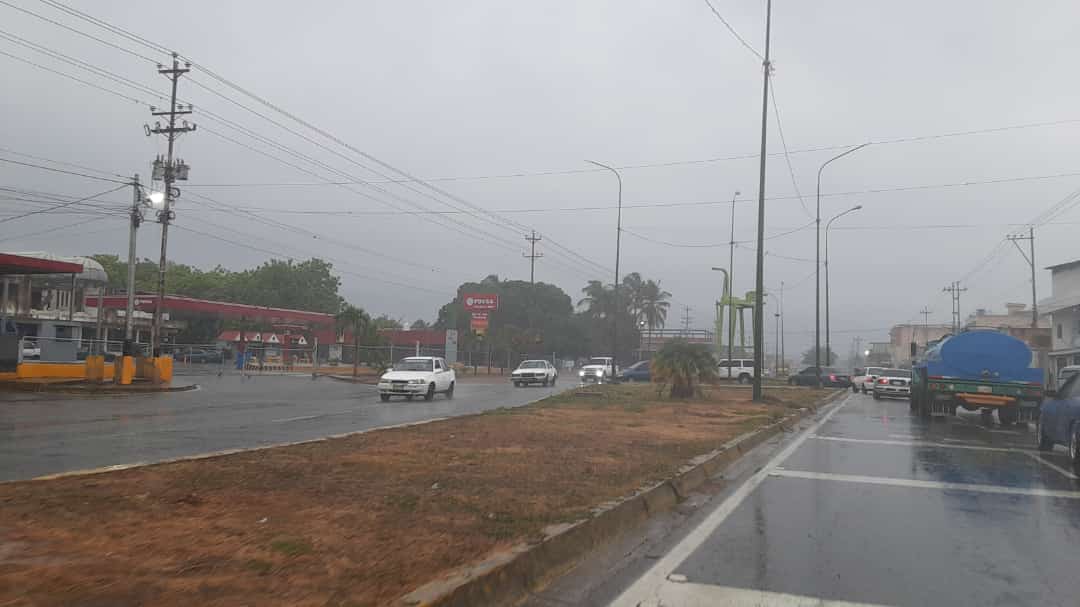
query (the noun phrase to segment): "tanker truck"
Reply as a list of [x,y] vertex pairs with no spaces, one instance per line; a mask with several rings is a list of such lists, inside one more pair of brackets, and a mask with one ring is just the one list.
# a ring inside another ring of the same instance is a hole
[[1023,341],[1004,333],[993,330],[973,330],[946,337],[928,347],[922,357],[913,360],[910,408],[924,418],[934,414],[955,415],[958,408],[990,414],[995,411],[1002,426],[1036,419],[1043,394],[1043,370],[1032,366],[1032,352]]

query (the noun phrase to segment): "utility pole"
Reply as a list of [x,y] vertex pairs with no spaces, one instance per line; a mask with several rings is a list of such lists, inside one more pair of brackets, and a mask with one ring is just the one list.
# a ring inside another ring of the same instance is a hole
[[684,336],[689,336],[690,329],[690,325],[692,321],[692,318],[690,314],[692,308],[688,305],[684,305],[683,328]]
[[[728,287],[728,301],[724,303],[726,307],[722,308],[728,311],[727,327],[728,355],[728,372],[729,378],[732,371],[731,362],[733,353],[734,325],[733,321],[735,314],[732,304],[735,292],[734,287],[733,260],[735,243],[734,238],[735,214],[736,201],[741,192],[736,190],[732,198],[731,211],[730,239],[729,246]],[[724,321],[721,314],[721,323],[725,322]]]
[[923,325],[924,331],[924,346],[928,346],[929,339],[928,328],[928,316],[933,312],[925,306],[919,313],[924,316],[924,321]]
[[782,363],[786,368],[785,338],[784,325],[784,282],[781,280],[780,299],[780,354]]
[[132,183],[133,189],[133,202],[130,212],[129,243],[127,277],[127,297],[125,317],[125,325],[123,355],[134,355],[134,347],[133,318],[135,294],[136,249],[137,235],[137,230],[143,219],[141,209],[142,197],[138,174],[134,174]]
[[532,230],[531,235],[525,236],[525,240],[531,243],[530,244],[531,252],[527,254],[523,253],[523,257],[530,260],[530,285],[534,285],[535,279],[535,265],[536,259],[543,257],[543,253],[536,253],[536,243],[542,240],[542,237],[536,234],[535,230]]
[[774,315],[775,319],[775,331],[776,335],[775,340],[775,375],[779,377],[780,361],[780,313],[776,312]]
[[192,106],[177,105],[177,88],[180,77],[190,71],[190,62],[181,68],[178,59],[178,54],[173,52],[171,68],[159,65],[157,71],[171,80],[170,107],[168,111],[158,111],[151,106],[152,116],[168,116],[168,125],[163,127],[160,122],[156,122],[154,127],[144,126],[147,136],[154,134],[167,135],[167,155],[163,164],[160,158],[155,162],[155,174],[160,170],[164,185],[164,196],[163,207],[157,215],[161,226],[161,243],[158,286],[152,322],[152,356],[160,356],[161,324],[163,302],[165,295],[168,225],[175,215],[171,209],[173,199],[180,193],[173,188],[174,181],[187,179],[188,167],[183,161],[174,162],[174,145],[178,135],[193,131],[197,128],[183,119],[181,126],[177,126],[177,117],[192,114]]
[[767,126],[769,92],[768,88],[771,69],[770,54],[771,20],[771,0],[767,0],[766,13],[765,46],[763,61],[763,91],[758,199],[757,239],[755,296],[753,320],[754,358],[755,372],[753,376],[753,400],[759,402],[763,400],[762,381],[763,371],[763,335],[764,269],[765,207]]
[[[1035,278],[1036,276],[1034,234],[1032,225],[1027,235],[1020,234],[1007,236],[1006,238],[1011,241],[1028,263],[1030,267],[1031,275],[1032,305],[1032,328],[1038,328],[1038,311],[1036,295],[1036,285]],[[1024,252],[1018,241],[1029,240],[1029,245],[1030,255]]]
[[943,289],[944,292],[950,292],[952,299],[952,312],[953,320],[952,327],[954,335],[959,333],[961,324],[960,313],[960,299],[961,293],[967,291],[967,288],[960,288],[960,281],[955,281]]

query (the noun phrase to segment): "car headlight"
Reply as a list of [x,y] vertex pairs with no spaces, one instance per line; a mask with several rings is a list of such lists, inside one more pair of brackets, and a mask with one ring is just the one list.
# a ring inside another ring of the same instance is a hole
[[426,380],[422,379],[412,379],[407,383],[416,385],[418,384],[422,384],[426,383]]
[[578,372],[580,377],[584,377],[586,373],[584,372],[586,371],[582,370]]

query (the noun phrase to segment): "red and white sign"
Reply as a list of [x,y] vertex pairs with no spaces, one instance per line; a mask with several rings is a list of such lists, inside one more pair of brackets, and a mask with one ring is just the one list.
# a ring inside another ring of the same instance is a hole
[[471,321],[470,325],[472,329],[487,329],[489,322],[489,316],[487,312],[473,312],[471,316]]
[[499,306],[499,296],[496,294],[482,294],[468,293],[463,295],[464,310],[472,312],[489,311],[497,310]]

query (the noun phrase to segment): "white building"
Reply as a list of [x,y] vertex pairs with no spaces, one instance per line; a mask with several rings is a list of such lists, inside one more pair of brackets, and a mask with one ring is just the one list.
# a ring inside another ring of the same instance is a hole
[[1051,271],[1052,285],[1051,297],[1039,302],[1039,311],[1041,315],[1049,314],[1051,321],[1050,371],[1055,375],[1063,366],[1080,364],[1080,259],[1046,268]]

